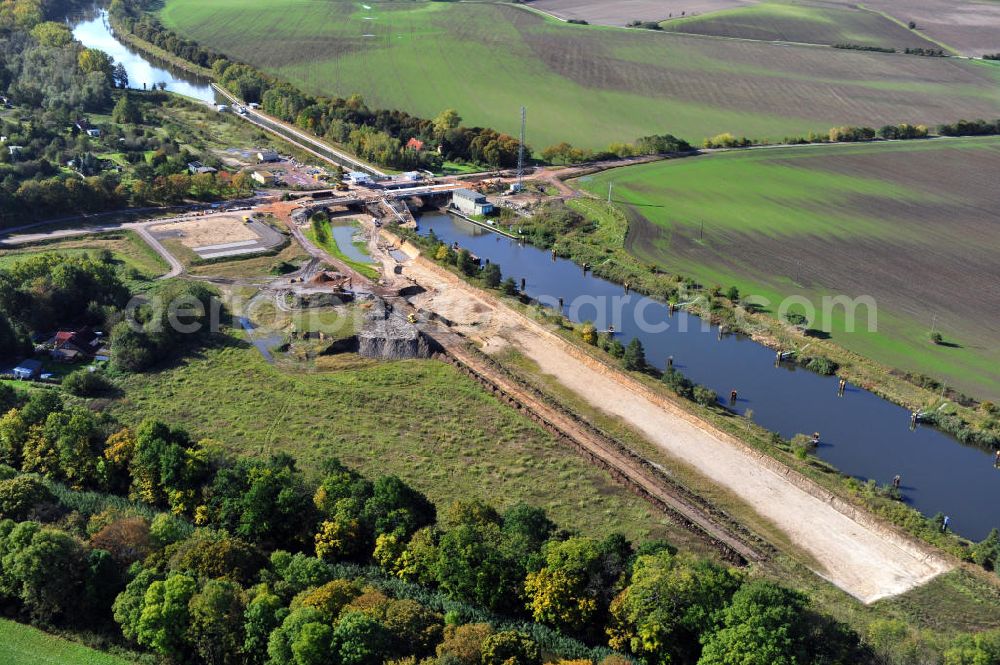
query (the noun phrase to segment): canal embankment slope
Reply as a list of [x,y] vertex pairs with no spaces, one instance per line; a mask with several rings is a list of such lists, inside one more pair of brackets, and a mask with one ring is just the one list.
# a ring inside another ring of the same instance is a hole
[[539,367],[596,408],[624,421],[672,459],[735,495],[773,525],[808,556],[814,572],[863,602],[869,603],[910,590],[953,568],[955,564],[931,547],[910,538],[839,499],[800,474],[751,449],[730,436],[701,421],[624,374],[596,360],[497,299],[470,286],[432,262],[418,256],[406,264],[403,273],[428,290],[419,305],[446,318],[478,340],[494,346],[515,345]]

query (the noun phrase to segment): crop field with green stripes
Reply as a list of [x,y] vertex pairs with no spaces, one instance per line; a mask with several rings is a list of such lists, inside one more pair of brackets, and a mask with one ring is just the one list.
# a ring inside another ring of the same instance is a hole
[[733,38],[818,44],[849,44],[899,49],[912,48],[939,49],[938,45],[926,39],[902,24],[874,11],[853,6],[835,4],[828,1],[804,2],[777,0],[692,17],[676,18],[662,23],[664,30]]
[[[823,295],[871,296],[878,305],[877,332],[866,332],[867,318],[860,316],[855,333],[846,332],[844,316],[833,317],[830,334],[843,346],[893,367],[926,373],[983,399],[1000,398],[1000,351],[995,342],[1000,336],[1000,263],[1000,196],[995,175],[1000,166],[1000,138],[940,140],[855,146],[841,145],[731,152],[616,169],[579,182],[597,196],[605,195],[613,179],[615,199],[631,216],[626,248],[643,260],[698,279],[705,284],[737,285],[742,293],[763,296],[775,305],[786,296],[801,295],[818,305]],[[928,337],[932,328],[943,334],[946,345],[933,345]]]
[[447,107],[457,109],[468,125],[491,126],[510,133],[518,131],[520,106],[528,107],[528,142],[537,150],[561,141],[592,148],[666,131],[695,142],[723,131],[774,140],[844,124],[934,123],[1000,115],[1000,67],[965,61],[840,50],[814,46],[790,46],[651,31],[567,24],[512,4],[412,2],[347,2],[343,0],[168,0],[159,14],[165,25],[185,36],[284,78],[312,93],[334,96],[363,95],[372,107],[398,108],[431,118]]

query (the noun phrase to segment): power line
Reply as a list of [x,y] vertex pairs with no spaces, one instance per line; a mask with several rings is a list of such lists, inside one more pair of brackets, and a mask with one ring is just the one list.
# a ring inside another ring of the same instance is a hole
[[521,123],[517,170],[517,190],[522,192],[523,188],[524,165],[525,155],[526,116],[526,107],[521,106]]

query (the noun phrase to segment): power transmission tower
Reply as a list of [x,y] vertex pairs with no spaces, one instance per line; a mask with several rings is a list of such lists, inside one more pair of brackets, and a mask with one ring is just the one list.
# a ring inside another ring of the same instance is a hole
[[526,107],[521,106],[521,125],[519,147],[517,171],[517,183],[516,187],[518,192],[523,191],[524,162],[525,154],[526,115]]

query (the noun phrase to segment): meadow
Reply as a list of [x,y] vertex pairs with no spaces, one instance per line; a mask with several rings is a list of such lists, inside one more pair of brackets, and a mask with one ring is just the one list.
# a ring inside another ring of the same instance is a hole
[[911,48],[938,49],[938,45],[879,13],[853,6],[839,6],[826,2],[792,2],[780,1],[768,2],[686,18],[675,18],[661,24],[665,30],[695,34],[768,41],[781,41],[829,45],[848,44],[900,49]]
[[130,665],[132,661],[93,649],[41,631],[35,628],[4,619],[0,619],[0,663],[7,665]]
[[[630,222],[625,247],[641,260],[696,279],[706,285],[738,286],[742,294],[762,296],[775,305],[788,295],[804,296],[817,305],[823,295],[872,296],[878,305],[877,332],[867,332],[864,308],[856,332],[848,333],[841,309],[825,324],[836,343],[889,366],[930,375],[975,396],[995,400],[1000,396],[1000,351],[995,343],[1000,334],[996,313],[1000,308],[1000,215],[1000,197],[994,176],[1000,163],[1000,139],[986,138],[884,144],[815,146],[732,152],[616,169],[578,182],[595,195],[606,195],[609,181],[614,181],[615,201],[627,211]],[[930,343],[931,330],[942,333],[945,345]]]
[[371,106],[403,109],[429,118],[453,106],[469,125],[491,126],[514,134],[518,130],[520,105],[528,108],[528,142],[537,150],[562,140],[592,149],[654,133],[669,132],[693,141],[725,131],[773,140],[843,124],[936,123],[967,117],[993,117],[1000,113],[1000,68],[973,62],[727,40],[690,35],[569,24],[505,3],[426,3],[265,0],[169,0],[159,14],[165,25],[183,35],[291,81],[311,93],[345,96],[360,92]]
[[666,522],[665,517],[620,486],[607,475],[450,366],[436,361],[374,362],[349,354],[323,358],[326,372],[286,372],[265,363],[257,350],[240,339],[220,335],[213,346],[147,374],[129,376],[120,383],[126,395],[108,406],[123,422],[136,423],[145,418],[158,418],[187,428],[195,437],[216,439],[235,454],[253,456],[282,451],[293,453],[308,472],[316,472],[324,459],[333,456],[369,475],[398,474],[442,506],[457,499],[481,499],[502,507],[520,500],[546,508],[561,526],[595,535],[619,530],[634,538],[664,536],[676,544],[704,548],[687,532]]
[[69,255],[80,255],[87,254],[94,256],[104,250],[110,251],[116,261],[129,270],[134,270],[138,278],[150,279],[169,271],[169,265],[132,231],[120,231],[98,234],[66,238],[54,241],[32,244],[28,246],[5,248],[0,244],[0,269],[7,268],[26,258],[43,254],[57,252]]

